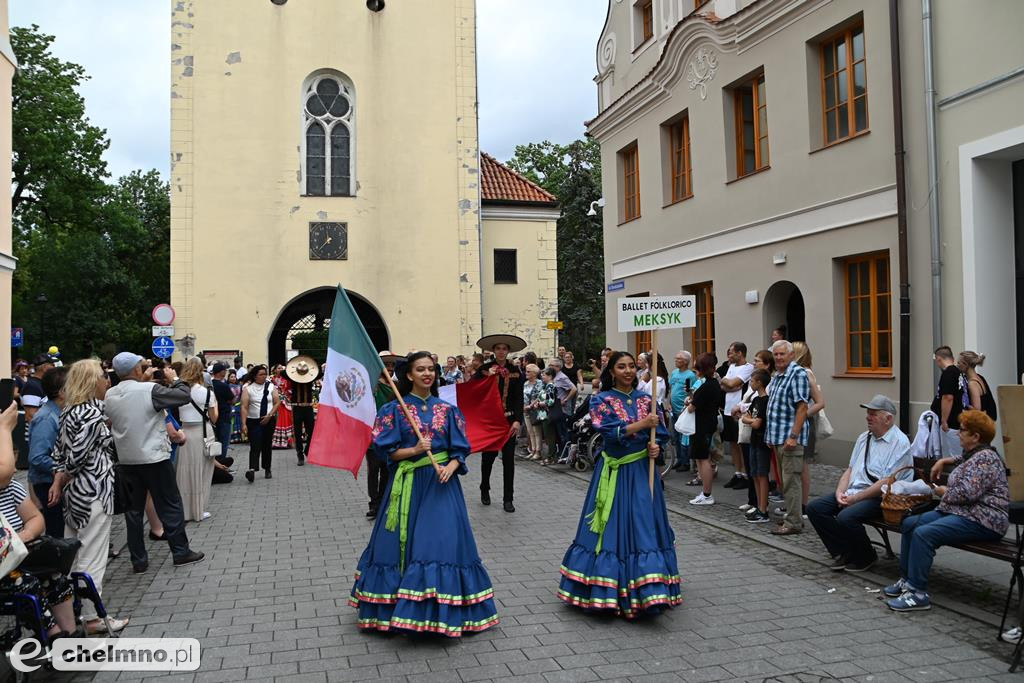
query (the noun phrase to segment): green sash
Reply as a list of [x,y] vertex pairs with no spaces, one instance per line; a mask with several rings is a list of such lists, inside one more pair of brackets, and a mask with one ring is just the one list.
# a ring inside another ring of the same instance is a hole
[[605,463],[602,469],[596,494],[594,510],[587,515],[591,531],[598,534],[598,540],[595,550],[595,554],[599,553],[602,547],[604,531],[611,512],[616,489],[618,470],[621,466],[635,462],[648,457],[648,450],[644,450],[617,458],[610,457],[606,452],[602,452]]
[[[413,472],[417,469],[432,465],[430,457],[424,457],[418,460],[405,459],[399,462],[394,476],[385,526],[386,530],[393,531],[398,527],[400,539],[400,571],[404,572],[405,564],[405,556],[408,528],[408,520],[411,500],[413,481]],[[447,452],[434,453],[434,458],[439,466],[449,461]]]

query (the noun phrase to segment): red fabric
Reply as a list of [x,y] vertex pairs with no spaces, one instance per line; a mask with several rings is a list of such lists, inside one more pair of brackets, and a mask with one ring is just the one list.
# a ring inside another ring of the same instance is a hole
[[[498,389],[498,378],[494,375],[481,379],[456,384],[457,405],[466,418],[466,433],[473,452],[494,451],[500,450],[509,437],[510,426],[505,417]],[[510,396],[509,400],[517,400]]]
[[308,455],[308,462],[312,464],[347,470],[357,477],[363,459],[371,440],[371,426],[364,423],[331,406],[320,403]]

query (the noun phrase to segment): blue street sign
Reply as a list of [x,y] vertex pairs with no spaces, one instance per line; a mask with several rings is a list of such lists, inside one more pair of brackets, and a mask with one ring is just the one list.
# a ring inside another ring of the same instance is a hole
[[11,328],[11,348],[22,347],[24,344],[24,332],[23,328]]
[[626,287],[624,281],[618,281],[607,284],[607,292],[613,292],[622,290]]
[[175,349],[175,345],[172,338],[166,336],[162,336],[154,339],[152,346],[152,350],[157,357],[164,358],[168,358],[172,356]]

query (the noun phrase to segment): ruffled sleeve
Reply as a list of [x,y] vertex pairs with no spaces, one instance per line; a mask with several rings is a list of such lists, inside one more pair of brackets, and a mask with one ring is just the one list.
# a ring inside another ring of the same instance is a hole
[[396,402],[392,401],[383,406],[378,413],[372,431],[372,444],[381,459],[389,462],[392,454],[401,447],[401,433],[398,421],[399,409]]
[[456,474],[464,475],[468,472],[466,458],[470,452],[470,445],[466,433],[466,421],[461,411],[457,407],[449,406],[447,410],[447,418],[446,422],[447,450],[449,457],[458,460],[460,464]]

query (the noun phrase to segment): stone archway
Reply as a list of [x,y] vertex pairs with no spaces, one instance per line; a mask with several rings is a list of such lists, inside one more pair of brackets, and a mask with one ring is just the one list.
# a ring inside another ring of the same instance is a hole
[[[328,330],[336,293],[336,287],[322,287],[304,293],[286,304],[276,319],[268,340],[268,360],[271,365],[286,362],[289,349],[314,358],[321,363],[326,360]],[[388,349],[390,338],[385,322],[375,307],[367,300],[352,291],[346,291],[356,313],[366,329],[372,343],[378,351]]]
[[770,341],[770,335],[772,330],[780,325],[785,325],[787,329],[787,340],[792,341],[806,341],[805,309],[803,296],[798,287],[790,281],[780,281],[773,284],[765,294],[762,307],[764,335],[765,341]]

